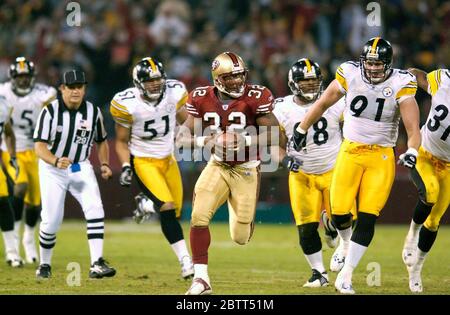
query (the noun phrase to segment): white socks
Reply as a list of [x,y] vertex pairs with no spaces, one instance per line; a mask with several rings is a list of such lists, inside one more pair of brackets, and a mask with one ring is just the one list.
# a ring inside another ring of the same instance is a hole
[[322,250],[318,251],[318,252],[308,255],[305,254],[305,257],[309,264],[311,268],[311,269],[315,269],[321,273],[325,272],[326,271],[324,265],[323,266]]
[[348,251],[350,239],[352,235],[352,227],[350,226],[349,228],[342,230],[337,230],[338,233],[341,238],[343,251],[343,255],[346,256]]
[[197,278],[201,278],[204,280],[208,283],[210,283],[210,282],[207,269],[209,265],[205,264],[194,264],[194,270],[195,274],[194,275],[194,279]]
[[181,261],[184,256],[188,256],[190,257],[189,251],[188,251],[186,243],[184,239],[183,239],[171,244],[171,246],[179,261],[181,262]]
[[95,239],[90,239],[88,240],[90,253],[91,265],[95,262],[101,257],[103,256],[103,239],[101,238],[93,238]]
[[11,253],[17,254],[18,256],[18,250],[17,252],[18,245],[17,240],[15,236],[15,232],[14,230],[10,230],[12,231],[2,232],[3,236],[5,251],[6,254]]

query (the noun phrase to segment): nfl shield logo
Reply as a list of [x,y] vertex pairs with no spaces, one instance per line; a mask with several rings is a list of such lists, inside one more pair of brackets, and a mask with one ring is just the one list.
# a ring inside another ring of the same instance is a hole
[[222,104],[223,111],[224,109],[226,111],[228,109],[229,105],[227,104]]

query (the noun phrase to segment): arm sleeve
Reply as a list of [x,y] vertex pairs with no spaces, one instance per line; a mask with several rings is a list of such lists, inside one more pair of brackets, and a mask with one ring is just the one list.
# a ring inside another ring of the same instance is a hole
[[199,110],[198,109],[198,103],[196,99],[199,96],[194,96],[194,95],[197,90],[198,89],[195,89],[189,93],[186,104],[186,108],[187,112],[196,118],[201,118],[201,114]]
[[126,128],[131,128],[131,126],[133,122],[133,118],[126,107],[122,105],[115,100],[114,99],[111,101],[110,108],[110,112],[115,122]]
[[399,104],[400,103],[404,100],[410,97],[414,97],[417,91],[417,81],[415,77],[411,75],[412,79],[409,79],[406,84],[402,86],[396,95],[396,100]]
[[50,141],[51,131],[52,121],[52,117],[51,110],[50,112],[48,105],[41,110],[41,111],[37,121],[37,124],[34,131],[33,137],[33,141],[36,142],[44,142],[48,143]]
[[434,96],[438,90],[441,82],[441,76],[442,72],[441,69],[430,72],[430,73],[427,74],[428,87],[428,91],[427,92],[432,96]]
[[106,130],[104,126],[103,120],[103,116],[100,109],[98,109],[98,115],[95,128],[95,137],[94,139],[97,143],[105,141],[107,138],[107,134]]
[[273,107],[274,99],[272,92],[267,88],[266,87],[260,92],[262,92],[261,96],[256,104],[255,109],[255,114],[258,115],[262,115],[267,114],[273,111]]
[[344,94],[346,94],[348,89],[347,82],[345,75],[345,64],[341,64],[337,69],[336,71],[335,78],[338,83],[339,83],[339,87],[340,91]]

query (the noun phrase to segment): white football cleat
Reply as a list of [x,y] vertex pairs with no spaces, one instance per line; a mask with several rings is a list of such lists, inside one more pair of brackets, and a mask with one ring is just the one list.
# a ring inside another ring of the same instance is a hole
[[416,293],[422,293],[423,289],[421,277],[421,269],[417,264],[412,266],[407,266],[407,268],[409,276],[409,287],[411,292]]
[[6,263],[12,267],[15,268],[19,268],[23,266],[24,264],[23,259],[18,255],[14,253],[8,253],[6,256]]
[[194,278],[191,286],[189,289],[185,294],[186,295],[208,295],[212,294],[212,289],[208,281],[205,280],[201,278]]
[[313,269],[311,278],[302,286],[305,287],[313,288],[320,287],[325,287],[329,285],[329,280],[327,272],[325,271],[322,273],[315,269]]
[[408,267],[410,267],[416,264],[417,260],[417,245],[418,241],[410,239],[407,237],[405,240],[404,246],[402,252],[402,257],[404,264]]
[[35,242],[34,235],[30,234],[31,235],[25,235],[24,233],[24,239],[23,237],[22,243],[24,248],[26,261],[29,265],[30,264],[38,263],[38,254],[36,248]]
[[343,241],[341,241],[339,245],[334,252],[330,260],[330,270],[333,272],[340,272],[343,267],[345,263],[345,257],[343,252],[344,250],[343,245]]
[[183,256],[180,262],[181,268],[181,275],[184,279],[188,279],[194,276],[194,266],[192,260],[190,256],[186,255],[187,256]]
[[337,291],[342,294],[355,294],[355,292],[353,289],[351,281],[345,281],[345,277],[341,270],[337,276],[335,283],[336,284],[334,284]]

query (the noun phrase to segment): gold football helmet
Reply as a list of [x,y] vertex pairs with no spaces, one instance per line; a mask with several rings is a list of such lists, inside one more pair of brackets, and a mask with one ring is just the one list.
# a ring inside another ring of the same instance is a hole
[[231,52],[224,52],[217,56],[212,63],[211,69],[213,81],[215,86],[219,91],[228,95],[233,98],[238,98],[243,95],[248,71],[241,57]]

